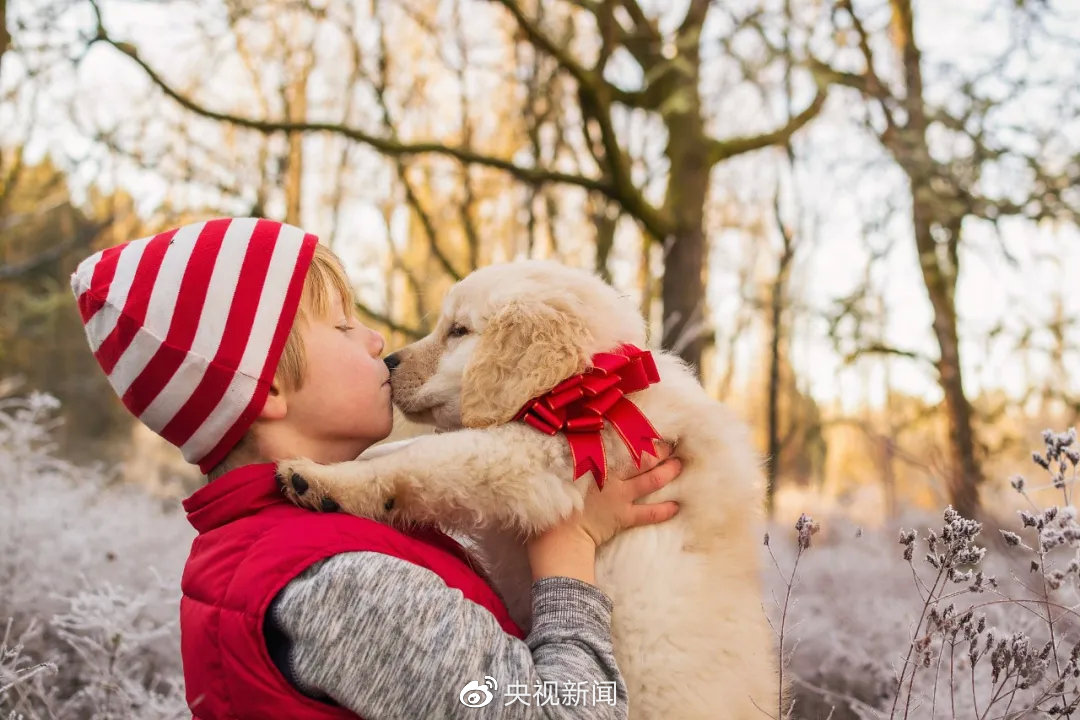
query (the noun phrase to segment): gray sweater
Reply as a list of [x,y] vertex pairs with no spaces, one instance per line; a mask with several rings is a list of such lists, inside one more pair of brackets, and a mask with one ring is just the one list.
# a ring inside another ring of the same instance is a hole
[[303,693],[340,704],[368,720],[519,720],[540,719],[610,720],[627,718],[627,690],[614,658],[610,628],[612,603],[602,591],[586,582],[564,577],[543,578],[532,585],[533,628],[524,642],[503,631],[489,610],[465,598],[460,590],[449,588],[435,572],[398,558],[373,552],[341,553],[316,563],[291,581],[273,600],[264,629],[272,658],[289,681]]

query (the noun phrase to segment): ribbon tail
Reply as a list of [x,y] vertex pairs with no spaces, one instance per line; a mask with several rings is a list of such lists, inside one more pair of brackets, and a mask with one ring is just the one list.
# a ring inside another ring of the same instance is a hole
[[587,433],[568,433],[567,435],[574,463],[573,481],[575,481],[587,472],[591,471],[599,489],[602,489],[606,478],[606,457],[601,435],[597,432]]
[[663,439],[637,406],[627,398],[623,398],[615,404],[607,414],[607,418],[619,434],[631,455],[636,465],[640,468],[643,452],[658,457],[653,441]]

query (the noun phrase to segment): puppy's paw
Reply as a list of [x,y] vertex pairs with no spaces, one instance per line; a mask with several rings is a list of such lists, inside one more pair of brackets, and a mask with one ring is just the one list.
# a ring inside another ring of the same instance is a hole
[[323,512],[343,511],[349,514],[380,520],[387,518],[396,505],[393,490],[370,473],[366,463],[358,461],[324,465],[302,458],[277,462],[276,476],[286,496],[297,505],[310,509]]
[[289,459],[277,462],[275,476],[283,492],[290,501],[299,506],[322,512],[333,512],[339,510],[339,505],[329,494],[326,488],[330,467],[302,458]]

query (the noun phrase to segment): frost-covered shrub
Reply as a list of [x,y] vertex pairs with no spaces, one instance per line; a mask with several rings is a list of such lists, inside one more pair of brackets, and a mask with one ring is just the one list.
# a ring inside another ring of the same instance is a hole
[[50,396],[37,394],[0,403],[0,718],[144,719],[185,717],[178,631],[179,578],[193,533],[175,501],[164,502],[116,481],[116,470],[71,465],[57,458],[50,437],[57,404]]
[[1029,500],[1030,510],[1021,512],[1017,526],[984,538],[982,525],[947,509],[940,520],[907,518],[905,527],[922,526],[926,531],[902,530],[896,535],[859,532],[849,527],[833,527],[832,543],[809,548],[809,518],[800,519],[800,539],[790,544],[766,540],[776,564],[768,606],[775,626],[784,631],[783,662],[794,705],[784,714],[794,718],[965,718],[1052,718],[1080,716],[1080,615],[1080,528],[1071,499],[1080,458],[1074,433],[1060,434],[1044,433],[1046,450],[1033,458],[1051,476],[1047,487],[1060,489],[1062,504],[1041,509],[1031,499],[1027,480],[1014,477],[1012,486]]

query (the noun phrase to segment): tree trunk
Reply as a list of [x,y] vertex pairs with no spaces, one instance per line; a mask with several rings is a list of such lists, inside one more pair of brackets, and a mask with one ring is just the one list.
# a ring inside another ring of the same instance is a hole
[[773,287],[774,296],[771,301],[771,332],[769,354],[770,361],[768,387],[767,427],[768,437],[768,447],[766,461],[767,486],[766,491],[766,505],[767,515],[771,518],[774,508],[779,456],[781,448],[779,422],[780,348],[781,320],[782,310],[779,295],[781,282],[779,275]]
[[703,272],[705,243],[702,229],[684,231],[668,241],[662,280],[663,322],[664,328],[662,344],[664,348],[675,352],[694,367],[697,374],[701,377],[700,363],[705,343],[704,330],[704,287]]
[[897,502],[895,465],[897,441],[899,430],[894,421],[897,416],[894,406],[891,379],[890,367],[887,362],[884,366],[884,385],[885,395],[884,418],[886,429],[885,433],[881,440],[881,459],[883,492],[886,518],[891,521],[897,518]]
[[[915,26],[911,0],[891,0],[893,11],[891,22],[895,37],[900,46],[906,93],[904,105],[908,115],[906,127],[893,135],[890,150],[909,178],[913,212],[913,225],[920,266],[934,314],[933,329],[939,348],[937,367],[948,423],[949,465],[947,483],[948,494],[953,508],[966,518],[973,518],[978,511],[978,483],[981,479],[981,470],[975,456],[971,409],[963,390],[955,306],[955,292],[959,270],[959,246],[962,216],[948,206],[930,184],[936,171],[927,139],[928,124],[921,71],[921,52],[915,40]],[[939,228],[944,234],[941,248],[931,232]]]
[[[948,496],[954,509],[966,518],[974,518],[979,508],[977,484],[982,480],[981,468],[975,455],[971,408],[963,388],[954,296],[958,267],[943,268],[937,254],[937,247],[931,232],[931,211],[928,186],[919,187],[913,178],[912,187],[914,226],[922,273],[934,314],[933,329],[939,348],[938,379],[943,392],[948,428],[949,465],[947,483]],[[950,233],[960,233],[959,224],[949,229]],[[950,237],[950,243],[954,248],[958,241],[958,237]],[[957,262],[954,253],[952,263]]]
[[596,229],[594,270],[606,283],[611,283],[612,279],[608,262],[614,243],[615,233],[618,221],[618,214],[610,209],[606,201],[600,200],[590,214],[593,225]]
[[794,250],[790,233],[784,228],[777,207],[777,219],[783,239],[783,248],[770,291],[770,329],[767,421],[768,443],[766,473],[767,477],[766,500],[767,513],[771,517],[773,511],[779,462],[782,445],[779,423],[779,408],[781,357],[780,348],[783,329],[783,314],[786,297],[787,280]]
[[642,289],[640,311],[645,320],[648,327],[652,328],[653,308],[653,302],[655,298],[656,280],[653,275],[651,267],[652,242],[649,236],[643,233],[641,237],[641,249],[638,279],[639,285]]
[[291,133],[288,139],[289,144],[285,188],[286,211],[285,218],[286,223],[296,226],[301,225],[301,207],[303,160],[303,154],[302,145],[304,136],[300,133]]
[[2,69],[2,58],[8,48],[10,37],[7,31],[6,20],[6,0],[0,0],[0,69]]
[[686,102],[685,108],[667,113],[665,118],[668,129],[668,142],[666,153],[670,163],[670,172],[664,210],[673,220],[674,233],[666,238],[658,238],[664,245],[664,270],[662,289],[664,325],[663,347],[676,352],[702,376],[701,357],[711,334],[705,323],[705,279],[706,241],[704,233],[704,211],[709,189],[711,165],[703,149],[709,145],[700,110],[700,98],[697,86],[698,53],[694,50],[685,53],[685,67],[694,68],[694,72],[685,74],[675,93]]
[[891,435],[880,440],[883,493],[886,519],[892,521],[897,517],[896,481],[895,472],[895,443]]
[[[285,222],[295,226],[300,226],[302,221],[303,142],[305,133],[293,132],[288,135],[288,152],[284,193],[286,209]],[[300,70],[298,75],[287,90],[287,110],[290,121],[302,122],[307,120],[307,83],[311,65],[308,63]]]

